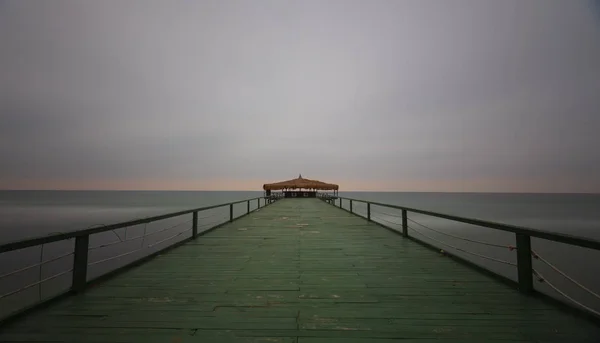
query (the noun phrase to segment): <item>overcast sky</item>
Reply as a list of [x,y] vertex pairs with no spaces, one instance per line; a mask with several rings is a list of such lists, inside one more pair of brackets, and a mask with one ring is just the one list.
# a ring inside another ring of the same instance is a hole
[[0,0],[0,189],[260,189],[262,184],[302,176],[340,184],[341,190],[586,192],[600,192],[600,5],[589,0],[351,0],[164,1]]

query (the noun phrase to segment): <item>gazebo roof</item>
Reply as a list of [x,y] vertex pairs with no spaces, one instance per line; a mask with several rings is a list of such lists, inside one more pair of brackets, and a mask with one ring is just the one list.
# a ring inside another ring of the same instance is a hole
[[331,184],[315,180],[306,179],[299,175],[299,177],[295,179],[262,185],[264,190],[270,190],[293,189],[300,189],[298,188],[307,189],[330,190],[338,190],[339,186],[336,184]]

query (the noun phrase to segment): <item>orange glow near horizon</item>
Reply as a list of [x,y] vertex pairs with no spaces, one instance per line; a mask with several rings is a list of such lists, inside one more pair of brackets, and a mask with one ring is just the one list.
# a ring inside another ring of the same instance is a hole
[[[435,192],[529,192],[538,193],[557,192],[590,193],[599,190],[589,189],[572,189],[566,184],[562,186],[556,181],[550,190],[547,183],[542,180],[509,180],[487,179],[455,180],[438,180],[434,181],[426,180],[367,180],[341,179],[337,180],[320,180],[340,185],[340,191],[376,191]],[[79,181],[59,180],[49,182],[44,180],[23,180],[16,182],[6,182],[0,183],[0,189],[24,190],[143,190],[188,191],[261,191],[263,183],[270,183],[284,180],[248,179],[243,180],[237,179],[178,180],[135,179],[118,181],[100,180]]]

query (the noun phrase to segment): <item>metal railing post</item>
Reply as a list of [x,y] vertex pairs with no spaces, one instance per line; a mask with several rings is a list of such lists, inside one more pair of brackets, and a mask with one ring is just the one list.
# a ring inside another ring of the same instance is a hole
[[531,252],[531,239],[529,235],[521,234],[516,234],[517,260],[518,276],[518,280],[519,288],[520,292],[527,294],[533,291],[532,259]]
[[82,236],[77,236],[75,242],[73,265],[73,269],[71,291],[78,292],[83,291],[86,285],[87,281],[88,254],[89,242],[89,235],[84,235]]
[[402,233],[404,237],[408,237],[408,228],[407,219],[408,221],[407,214],[407,210],[402,209]]
[[257,208],[260,209],[260,198],[257,198]]
[[[67,273],[71,273],[71,285],[68,285],[68,291],[76,294],[87,291],[87,274],[90,270],[90,280],[95,276],[90,266],[102,262],[106,262],[124,256],[129,253],[116,255],[97,261],[93,260],[94,254],[89,252],[96,247],[91,247],[90,236],[97,234],[130,227],[143,225],[164,219],[193,215],[190,239],[197,238],[199,229],[199,220],[207,217],[199,217],[199,212],[216,210],[220,214],[221,208],[229,206],[229,223],[234,220],[233,206],[247,201],[247,212],[250,212],[251,204],[256,198],[259,210],[261,205],[261,198],[265,200],[264,207],[285,198],[284,193],[268,197],[262,196],[234,202],[230,202],[150,217],[131,220],[101,227],[94,227],[78,231],[61,233],[13,242],[0,244],[0,254],[32,247],[42,247],[46,244],[69,241],[73,248],[66,256],[73,255],[73,260],[68,270],[39,281],[43,282]],[[531,238],[563,243],[574,247],[578,247],[600,251],[600,240],[573,236],[563,233],[544,231],[470,218],[456,216],[424,210],[357,199],[345,198],[349,203],[349,212],[353,213],[353,202],[366,203],[366,216],[362,216],[362,210],[357,211],[356,215],[385,227],[391,228],[372,218],[371,204],[381,209],[390,208],[395,209],[396,216],[403,221],[394,226],[397,233],[410,238],[408,231],[408,220],[417,225],[422,225],[416,219],[416,214],[429,216],[500,231],[515,234],[518,283],[519,292],[525,295],[535,293],[534,283],[536,279],[533,259],[541,258],[537,261],[552,266],[532,250]],[[334,195],[319,195],[322,200],[333,206],[338,207],[336,202],[339,198],[340,204],[343,209],[343,199]],[[184,239],[160,249],[154,253],[158,253],[188,239]],[[123,270],[132,266],[137,260],[125,264],[116,269]],[[511,264],[513,260],[504,261],[494,259],[490,256],[479,255],[499,262]],[[29,288],[28,286],[10,294],[15,294]],[[38,263],[20,270],[38,267]],[[105,245],[119,244],[122,240]],[[184,218],[185,225],[189,225],[189,221]],[[417,227],[412,227],[413,231],[419,232]],[[408,218],[409,210],[414,217]],[[455,238],[466,240],[466,238],[456,236]],[[148,236],[145,228],[143,237]],[[167,228],[156,232],[166,231],[171,228]],[[485,244],[493,244],[484,242],[478,242]],[[401,224],[402,230],[398,229]],[[138,251],[134,249],[131,253]],[[465,259],[458,257],[461,261]],[[107,274],[103,272],[100,276]],[[375,215],[380,213],[375,211]],[[224,219],[219,217],[219,221]]]
[[192,231],[192,236],[194,239],[197,235],[198,223],[198,211],[194,211],[196,212],[193,212]]

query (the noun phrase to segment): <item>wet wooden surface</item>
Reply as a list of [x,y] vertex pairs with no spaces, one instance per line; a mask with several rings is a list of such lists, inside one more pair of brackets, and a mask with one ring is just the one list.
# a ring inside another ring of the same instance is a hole
[[0,329],[0,342],[168,342],[298,342],[302,343],[415,342],[599,342],[600,329],[535,298],[527,297],[493,279],[367,221],[315,199],[285,199],[238,220],[113,278],[93,286],[83,294],[67,298]]

